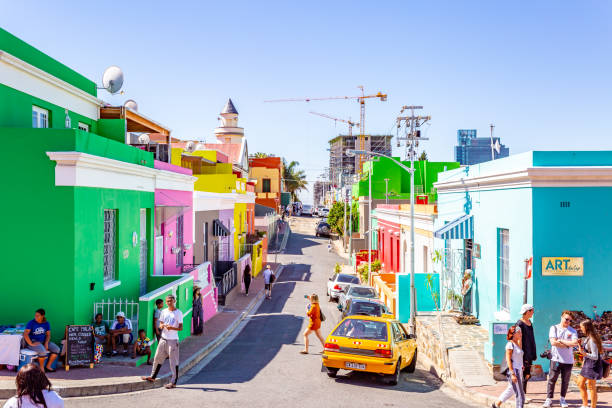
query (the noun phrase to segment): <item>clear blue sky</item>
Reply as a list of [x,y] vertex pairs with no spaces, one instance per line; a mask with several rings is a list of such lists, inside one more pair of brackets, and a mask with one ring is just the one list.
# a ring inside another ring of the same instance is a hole
[[139,101],[140,111],[170,127],[180,139],[211,139],[217,116],[229,96],[235,103],[252,152],[263,151],[299,161],[314,181],[327,164],[327,140],[345,130],[345,126],[307,113],[312,110],[358,121],[359,111],[357,102],[263,103],[264,99],[345,95],[358,95],[357,85],[364,85],[368,92],[384,91],[389,95],[388,102],[369,101],[366,110],[366,132],[378,133],[394,132],[394,120],[403,104],[423,105],[432,118],[425,147],[431,160],[452,160],[457,128],[475,128],[485,137],[492,121],[497,133],[513,154],[534,149],[611,149],[612,71],[612,1],[386,1],[362,1],[256,2],[252,1],[184,2],[95,2],[73,1],[52,2],[0,0],[0,26],[97,82],[106,65],[119,64],[125,72],[125,95],[112,97],[101,90],[99,97],[118,104],[129,98]]

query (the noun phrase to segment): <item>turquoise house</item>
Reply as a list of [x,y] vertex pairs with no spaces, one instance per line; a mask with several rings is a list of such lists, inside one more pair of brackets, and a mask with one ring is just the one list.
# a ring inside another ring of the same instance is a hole
[[[435,247],[443,256],[438,266],[442,299],[446,308],[457,307],[452,296],[460,291],[464,269],[473,269],[472,311],[489,331],[490,339],[485,348],[485,357],[496,365],[501,361],[505,340],[504,329],[518,320],[520,307],[526,301],[535,307],[534,324],[538,354],[546,348],[549,326],[559,322],[562,310],[579,310],[592,317],[595,306],[600,313],[612,309],[612,275],[609,271],[612,242],[607,235],[612,228],[609,205],[612,200],[612,151],[533,151],[441,173],[435,186],[438,193],[438,216],[435,222]],[[548,369],[547,360],[540,359],[537,363]]]

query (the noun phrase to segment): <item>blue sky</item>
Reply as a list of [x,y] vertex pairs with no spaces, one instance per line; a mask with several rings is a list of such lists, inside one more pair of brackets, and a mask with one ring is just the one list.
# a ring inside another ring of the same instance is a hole
[[[420,1],[203,2],[53,2],[0,0],[0,26],[97,82],[107,65],[120,65],[125,73],[125,96],[110,96],[101,90],[100,97],[116,104],[130,98],[138,101],[141,112],[169,126],[180,139],[211,139],[218,115],[228,97],[234,100],[252,152],[263,151],[299,161],[313,182],[327,164],[327,140],[346,130],[346,126],[307,113],[312,110],[343,118],[359,119],[358,103],[346,101],[263,103],[266,99],[347,95],[358,95],[357,85],[364,85],[367,92],[388,92],[388,102],[371,101],[366,106],[366,132],[395,134],[394,120],[403,104],[423,105],[432,118],[424,147],[431,160],[452,160],[457,128],[476,128],[481,136],[488,136],[488,124],[494,122],[496,133],[514,154],[534,149],[610,149],[612,73],[612,1]],[[303,200],[310,201],[310,194],[303,194]]]

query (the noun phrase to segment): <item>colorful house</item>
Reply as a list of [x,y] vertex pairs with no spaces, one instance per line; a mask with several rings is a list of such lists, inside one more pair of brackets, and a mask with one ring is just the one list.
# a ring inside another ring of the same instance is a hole
[[283,169],[282,158],[270,156],[268,157],[249,157],[249,177],[257,180],[255,192],[256,192],[256,203],[273,209],[278,212],[281,204],[282,184],[282,177]]

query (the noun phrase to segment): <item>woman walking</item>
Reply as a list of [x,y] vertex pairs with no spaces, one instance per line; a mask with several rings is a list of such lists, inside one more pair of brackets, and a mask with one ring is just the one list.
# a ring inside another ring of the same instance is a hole
[[579,345],[579,351],[583,356],[583,365],[579,376],[577,382],[582,398],[582,408],[589,408],[588,402],[587,383],[591,391],[591,407],[595,408],[598,400],[596,382],[597,380],[602,378],[602,368],[600,353],[603,349],[601,339],[594,326],[591,320],[587,319],[580,323],[580,329],[586,335],[583,343]]
[[499,408],[501,404],[510,398],[514,393],[516,402],[516,408],[523,408],[524,404],[525,396],[523,388],[523,357],[524,353],[520,346],[522,334],[519,325],[514,325],[507,331],[507,340],[505,358],[507,365],[506,373],[508,381],[508,385],[497,401],[492,404],[492,408]]
[[307,296],[310,302],[307,309],[307,315],[309,318],[309,325],[303,335],[304,336],[305,348],[299,353],[304,354],[308,354],[309,342],[309,336],[313,331],[317,337],[320,341],[323,347],[324,345],[324,339],[320,332],[321,320],[321,311],[320,309],[318,295],[314,294]]
[[193,335],[201,335],[203,332],[203,317],[202,300],[201,289],[198,285],[194,285],[193,294],[192,308],[193,326]]
[[11,398],[5,403],[4,408],[63,408],[64,404],[63,400],[56,392],[51,390],[51,384],[43,371],[36,364],[27,364],[21,368],[17,374],[15,382],[16,382],[17,395]]
[[251,284],[251,269],[250,265],[246,264],[243,274],[243,280],[245,291],[246,296],[248,297],[250,284]]

